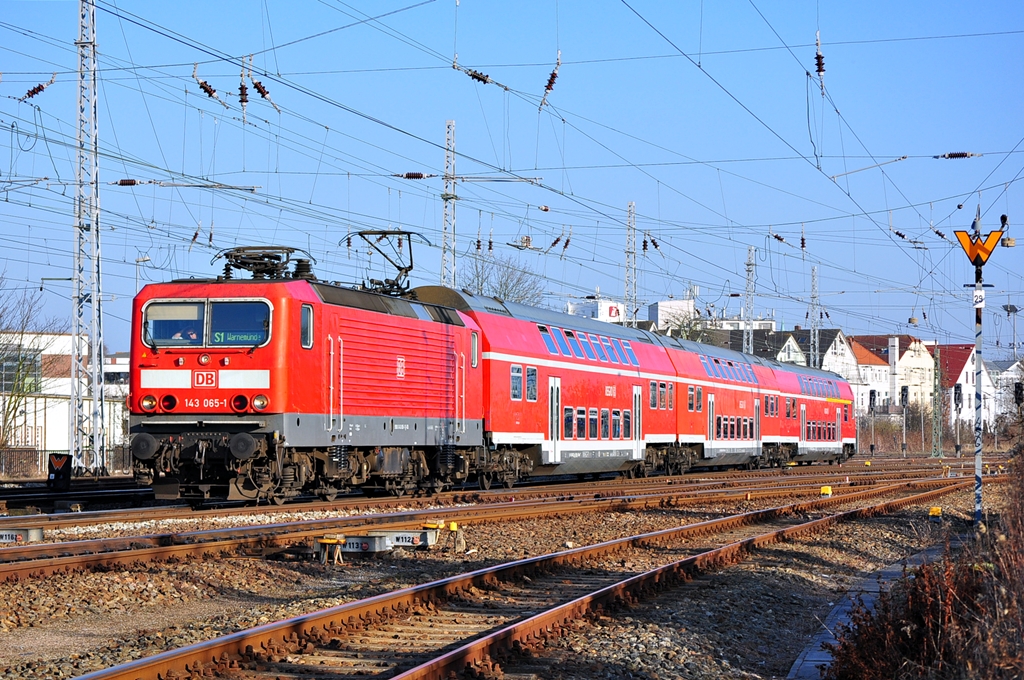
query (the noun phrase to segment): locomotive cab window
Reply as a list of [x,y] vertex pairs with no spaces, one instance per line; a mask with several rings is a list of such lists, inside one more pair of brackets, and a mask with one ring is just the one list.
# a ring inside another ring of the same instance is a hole
[[209,346],[245,346],[256,347],[266,343],[270,336],[270,305],[262,301],[215,301],[210,303],[210,329]]
[[307,349],[312,348],[314,335],[313,326],[313,307],[310,305],[302,305],[301,312],[301,346]]
[[206,315],[206,302],[156,302],[147,305],[143,312],[143,342],[149,346],[197,346],[203,344]]

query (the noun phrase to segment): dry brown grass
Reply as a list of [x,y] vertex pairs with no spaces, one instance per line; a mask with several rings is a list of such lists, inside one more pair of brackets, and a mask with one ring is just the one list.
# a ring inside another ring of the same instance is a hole
[[[887,592],[880,595],[872,611],[858,602],[849,624],[839,626],[836,645],[827,645],[835,659],[822,676],[834,680],[883,680],[918,678],[952,679],[969,678],[1024,678],[1024,504],[1015,501],[1008,504],[991,526],[977,534],[977,539],[954,555],[948,548],[943,560],[909,571]],[[1024,466],[1018,460],[1011,468],[1011,499],[1024,499]]]

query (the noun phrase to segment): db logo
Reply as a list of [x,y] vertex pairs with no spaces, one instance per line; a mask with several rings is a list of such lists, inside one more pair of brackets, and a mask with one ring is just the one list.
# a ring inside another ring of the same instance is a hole
[[609,317],[610,317],[614,318],[619,316],[619,311],[617,306],[611,305],[613,306],[609,306],[609,310],[608,311]]
[[193,388],[216,388],[217,384],[217,376],[215,371],[193,371]]

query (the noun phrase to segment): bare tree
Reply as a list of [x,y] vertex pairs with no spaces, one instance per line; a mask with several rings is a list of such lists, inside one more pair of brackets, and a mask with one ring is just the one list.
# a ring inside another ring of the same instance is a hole
[[529,305],[538,305],[543,301],[544,287],[544,279],[529,266],[517,258],[510,256],[497,255],[488,257],[476,256],[461,259],[463,263],[467,263],[462,270],[464,287],[472,293],[496,297],[502,300]]
[[61,334],[67,333],[68,320],[43,317],[41,294],[37,291],[8,289],[7,281],[0,274],[0,449],[9,448],[14,443],[16,430],[30,398],[43,392],[48,380],[57,375],[70,374],[70,366],[63,366],[67,357],[48,355],[47,351]]

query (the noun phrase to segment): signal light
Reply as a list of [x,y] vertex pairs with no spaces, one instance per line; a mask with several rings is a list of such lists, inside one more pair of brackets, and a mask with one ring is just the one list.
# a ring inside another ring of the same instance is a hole
[[954,385],[954,404],[958,410],[962,407],[963,401],[962,386],[959,382]]
[[1024,403],[1024,383],[1016,382],[1014,385],[1014,400],[1015,404],[1019,407]]
[[140,401],[140,406],[143,410],[148,411],[152,411],[156,408],[157,400],[155,396],[151,395],[145,395]]
[[256,396],[252,400],[252,406],[257,410],[262,411],[266,409],[269,403],[269,400],[267,396],[261,394]]
[[204,365],[204,366],[209,364],[211,360],[210,354],[201,354],[198,359],[199,364]]
[[231,401],[231,405],[234,410],[240,412],[246,410],[249,404],[248,398],[245,395],[239,394],[233,397]]
[[162,410],[167,411],[171,411],[175,409],[178,403],[178,401],[176,397],[172,395],[165,395],[161,398],[160,403]]

